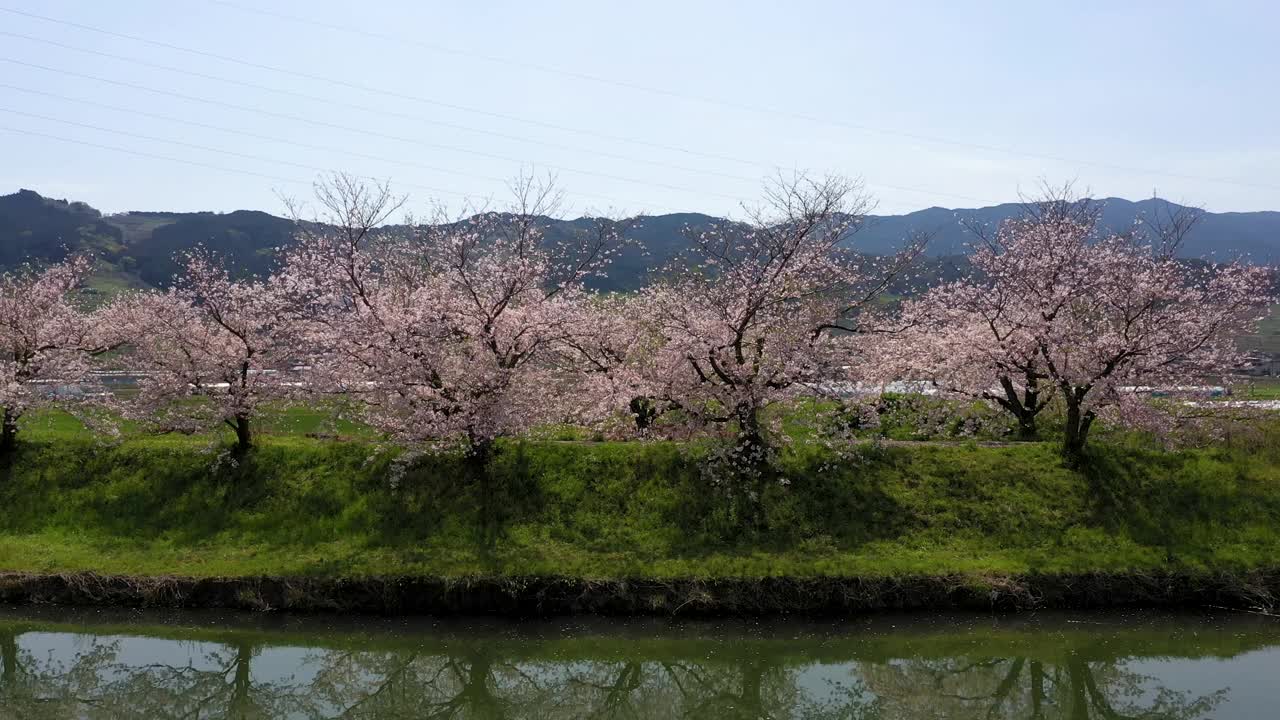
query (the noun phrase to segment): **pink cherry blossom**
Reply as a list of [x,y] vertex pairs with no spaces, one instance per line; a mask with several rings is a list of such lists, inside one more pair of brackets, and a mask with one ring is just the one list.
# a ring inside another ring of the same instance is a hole
[[586,230],[557,244],[546,241],[545,222],[561,201],[552,184],[522,179],[514,185],[515,203],[505,212],[484,211],[453,218],[438,210],[431,222],[409,225],[398,232],[374,230],[395,204],[386,188],[370,190],[341,177],[320,193],[327,217],[340,222],[302,224],[299,246],[290,253],[282,278],[307,310],[300,315],[315,358],[315,381],[319,386],[360,399],[370,422],[397,439],[462,445],[476,462],[483,461],[496,438],[523,433],[537,425],[566,417],[578,406],[581,392],[556,361],[587,296],[582,281],[602,271],[623,243],[626,226],[602,217],[586,219]]
[[289,305],[280,279],[232,280],[215,257],[199,249],[184,258],[184,267],[173,288],[167,291],[139,293],[122,297],[108,310],[118,324],[130,331],[132,352],[127,361],[144,371],[137,395],[124,406],[127,415],[161,429],[188,432],[207,430],[225,424],[235,431],[240,451],[251,446],[254,422],[265,404],[297,395],[301,381],[289,368],[300,358]]
[[1178,385],[1238,368],[1246,359],[1234,340],[1253,328],[1272,302],[1270,270],[1241,263],[1197,264],[1177,259],[1175,253],[1196,217],[1180,213],[1160,225],[1141,224],[1117,231],[1101,227],[1099,205],[1072,198],[1067,190],[1028,206],[1024,216],[1004,223],[993,235],[983,235],[971,258],[974,268],[972,279],[935,288],[903,308],[916,329],[893,339],[898,371],[916,378],[926,378],[951,391],[989,399],[1014,414],[1027,436],[1035,433],[1035,417],[1054,394],[1061,399],[1066,411],[1065,451],[1074,458],[1083,451],[1092,423],[1103,414],[1126,426],[1148,425],[1160,410],[1131,386]]
[[763,461],[766,444],[763,410],[779,401],[814,392],[829,380],[850,375],[850,366],[859,364],[859,339],[865,316],[879,294],[923,247],[918,241],[897,257],[876,260],[855,255],[849,239],[863,225],[870,202],[856,183],[837,177],[815,179],[799,176],[771,184],[762,207],[749,211],[745,222],[726,222],[694,236],[692,254],[667,271],[670,279],[642,290],[638,301],[650,333],[659,340],[655,351],[647,352],[636,367],[646,388],[663,408],[678,408],[686,422],[698,426],[735,426],[740,456],[751,465]]
[[74,296],[92,270],[92,262],[84,256],[76,256],[41,270],[27,268],[0,276],[0,404],[3,408],[3,419],[0,425],[0,453],[13,450],[20,417],[29,410],[62,403],[58,388],[77,388],[92,393],[91,357],[114,347],[119,340],[108,323],[99,322]]

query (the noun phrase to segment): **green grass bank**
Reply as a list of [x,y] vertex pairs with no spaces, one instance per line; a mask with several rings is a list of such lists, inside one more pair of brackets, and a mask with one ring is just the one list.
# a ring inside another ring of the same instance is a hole
[[0,600],[380,611],[575,612],[811,612],[900,607],[988,607],[1223,604],[1269,608],[1280,595],[1280,445],[1267,439],[1240,446],[1167,452],[1139,442],[1099,444],[1084,472],[1065,468],[1052,442],[995,446],[970,443],[906,443],[864,447],[855,462],[839,462],[814,447],[785,451],[779,465],[788,482],[768,484],[744,530],[742,506],[701,472],[698,447],[669,443],[515,442],[504,445],[491,467],[489,486],[468,480],[458,458],[426,455],[410,460],[369,442],[263,435],[260,447],[235,461],[200,438],[155,437],[105,444],[88,435],[32,435],[0,473]]

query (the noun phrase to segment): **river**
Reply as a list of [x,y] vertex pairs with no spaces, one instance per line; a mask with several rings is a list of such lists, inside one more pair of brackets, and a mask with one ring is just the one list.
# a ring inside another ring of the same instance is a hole
[[990,615],[880,615],[836,621],[689,621],[582,618],[529,622],[481,619],[383,618],[44,608],[0,609],[0,719],[96,718],[687,718],[904,719],[955,718],[1248,719],[1280,717],[1280,619],[1232,612],[1180,614],[1154,612]]

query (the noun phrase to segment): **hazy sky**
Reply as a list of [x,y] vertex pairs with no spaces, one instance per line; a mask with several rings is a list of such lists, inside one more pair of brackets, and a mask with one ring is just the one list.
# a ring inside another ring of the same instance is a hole
[[778,167],[860,176],[885,214],[932,206],[969,207],[1012,200],[1041,181],[1074,181],[1096,194],[1141,198],[1153,193],[1216,210],[1280,209],[1280,4],[1273,2],[665,2],[322,0],[0,0],[0,194],[27,187],[48,195],[85,200],[104,210],[282,209],[276,193],[305,197],[317,173],[331,168],[390,180],[417,203],[504,194],[505,179],[530,168],[556,172],[575,213],[597,209],[729,212]]

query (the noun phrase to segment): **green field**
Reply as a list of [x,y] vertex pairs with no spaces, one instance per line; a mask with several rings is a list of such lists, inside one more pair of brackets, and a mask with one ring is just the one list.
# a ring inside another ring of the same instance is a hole
[[702,445],[666,442],[512,441],[503,444],[485,484],[469,478],[459,457],[415,454],[375,441],[360,425],[339,423],[336,435],[329,414],[294,408],[267,420],[259,446],[241,459],[226,451],[225,438],[133,435],[115,442],[90,434],[66,415],[29,418],[17,453],[0,473],[0,570],[207,576],[292,575],[321,577],[535,575],[609,578],[883,576],[953,573],[986,574],[1155,570],[1224,571],[1274,567],[1280,554],[1280,427],[1213,449],[1167,452],[1135,437],[1098,443],[1084,472],[1064,468],[1054,442],[999,445],[957,442],[866,444],[851,461],[800,443],[781,453],[778,481],[767,483],[752,503],[701,472]]
[[[323,406],[281,405],[265,411],[256,423],[255,431],[268,435],[283,437],[307,437],[338,440],[373,439],[376,432],[357,420],[347,418],[333,407]],[[94,434],[78,416],[59,410],[41,410],[25,414],[20,421],[22,439],[34,442],[79,441],[93,438]],[[120,432],[123,438],[142,439],[147,436],[136,423],[112,417],[111,425]],[[235,436],[228,427],[214,433],[189,437],[192,441],[210,445],[219,443]],[[126,398],[129,390],[119,394]]]
[[1234,399],[1265,400],[1273,400],[1280,399],[1280,378],[1266,377],[1249,378],[1247,382],[1241,383],[1232,387],[1232,395]]
[[1280,306],[1273,306],[1271,314],[1260,323],[1255,333],[1240,340],[1242,346],[1249,350],[1266,353],[1272,355],[1280,355]]

